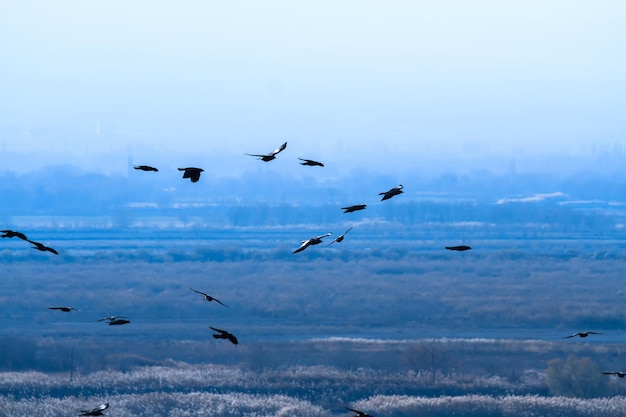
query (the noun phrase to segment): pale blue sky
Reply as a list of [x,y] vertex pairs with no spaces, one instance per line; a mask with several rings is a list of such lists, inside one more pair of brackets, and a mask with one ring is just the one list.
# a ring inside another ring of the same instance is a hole
[[217,159],[233,168],[250,164],[242,154],[268,152],[288,139],[289,158],[307,157],[357,166],[361,163],[406,164],[430,158],[444,160],[455,155],[500,155],[506,157],[544,153],[580,153],[598,144],[626,144],[626,1],[319,1],[313,2],[277,1],[242,2],[125,0],[40,2],[27,0],[3,3],[0,19],[0,81],[0,144],[4,153],[45,154],[53,163],[104,164],[118,157],[122,168],[130,155],[141,163],[163,163],[165,157],[201,166]]

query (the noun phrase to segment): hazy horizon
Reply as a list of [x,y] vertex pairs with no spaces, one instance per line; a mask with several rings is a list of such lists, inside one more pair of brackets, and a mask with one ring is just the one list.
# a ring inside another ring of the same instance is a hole
[[234,5],[195,1],[180,3],[64,0],[50,5],[25,1],[5,5],[0,45],[5,53],[0,73],[4,82],[0,107],[1,166],[12,171],[33,170],[32,166],[73,164],[83,169],[110,172],[125,170],[129,157],[134,163],[213,166],[220,170],[242,171],[256,162],[243,153],[266,153],[288,140],[289,148],[274,164],[299,157],[323,160],[348,170],[363,167],[409,172],[417,164],[440,170],[510,169],[549,163],[555,157],[573,158],[577,164],[599,149],[621,148],[625,142],[626,75],[626,35],[622,23],[626,5],[615,1],[602,8],[584,1],[505,3],[495,1],[426,3],[397,1],[393,3],[355,2],[300,4],[278,1]]

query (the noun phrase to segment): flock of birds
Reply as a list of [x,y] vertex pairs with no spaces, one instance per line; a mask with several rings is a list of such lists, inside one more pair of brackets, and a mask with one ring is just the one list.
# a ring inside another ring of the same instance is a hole
[[[30,240],[24,233],[13,230],[1,230],[0,238],[16,238],[31,243],[33,248],[42,252],[49,252],[55,255],[60,255],[57,250],[34,240]],[[216,339],[224,339],[235,345],[239,344],[237,337],[232,333],[226,330],[210,326],[209,327],[213,332],[212,337]],[[177,169],[183,173],[182,178],[188,179],[193,183],[198,182],[204,169],[197,167],[186,167]],[[320,244],[324,238],[331,236],[331,232],[301,241],[301,245],[292,252],[294,254],[301,252],[311,246]],[[99,322],[105,322],[110,326],[117,326],[131,323],[127,316],[112,315],[95,320]],[[264,154],[245,154],[256,157],[265,163],[274,160],[279,153],[286,149],[287,141],[271,152]],[[104,411],[110,407],[108,402],[88,410],[81,410],[81,416],[102,416]],[[378,194],[382,196],[381,202],[403,193],[403,186],[400,185]],[[210,294],[189,287],[190,290],[200,295],[206,302],[214,302],[224,307],[230,307]],[[366,209],[367,204],[357,204],[341,208],[345,214]],[[70,306],[52,306],[47,309],[68,313],[81,310]],[[299,158],[301,165],[310,166],[324,167],[323,163],[311,159]],[[149,165],[135,165],[134,169],[147,172],[159,172],[159,168]],[[330,242],[327,246],[343,241],[347,233],[353,230],[353,225]],[[346,407],[349,411],[356,413],[356,417],[373,417],[368,414],[352,408]],[[471,249],[469,246],[455,246],[445,248],[460,251]]]
[[[332,236],[331,232],[317,236],[301,241],[301,245],[293,251],[293,254],[301,252],[311,246],[320,244],[327,237]],[[199,182],[202,171],[204,172],[203,168],[193,167],[178,168],[178,170],[183,172],[183,179],[189,179],[192,183]],[[267,162],[274,160],[279,153],[286,149],[287,142],[284,143],[272,151],[266,154],[245,154],[247,155],[257,157],[257,159]],[[403,185],[401,184],[386,191],[380,192],[379,195],[382,196],[381,201],[389,200],[393,197],[403,193]],[[340,208],[346,213],[350,213],[366,209],[368,204],[356,204]],[[324,163],[311,159],[299,158],[301,165],[324,167]],[[148,165],[135,165],[133,169],[149,172],[159,172],[158,168]],[[461,245],[459,246],[446,246],[445,249],[456,251],[463,251],[471,249],[471,246]],[[339,243],[343,241],[346,235],[353,227],[351,226],[337,238],[330,242],[327,247],[334,243]]]
[[[37,241],[31,240],[22,232],[11,230],[0,230],[2,238],[16,238],[31,243],[33,249],[58,255],[58,251]],[[325,238],[333,235],[329,232],[324,234],[301,241],[301,245],[291,253],[295,254],[301,252],[310,247],[322,243]],[[193,184],[199,181],[203,169],[196,167],[177,168],[184,173],[182,179],[189,179]],[[225,330],[209,326],[210,329],[214,331],[213,338],[227,340],[236,346],[239,342],[235,335]],[[278,154],[286,149],[287,141],[271,152],[264,154],[247,154],[265,162],[269,162],[275,159]],[[130,320],[125,316],[113,315],[96,320],[105,322],[112,326],[129,324]],[[388,200],[403,193],[403,185],[401,184],[386,191],[380,192],[381,201]],[[109,408],[109,403],[104,403],[93,409],[81,411],[81,416],[102,416],[104,411]],[[200,295],[206,302],[215,302],[224,307],[229,307],[218,299],[204,292],[191,288],[190,290]],[[341,208],[346,214],[367,209],[367,204],[356,204]],[[572,338],[576,337],[585,338],[591,335],[598,335],[603,333],[591,331],[573,333],[562,338]],[[325,167],[323,163],[310,159],[299,158],[301,165]],[[473,249],[465,244],[456,246],[445,246],[446,250],[462,252]],[[72,311],[81,311],[73,307],[63,306],[54,306],[47,309],[68,313]],[[148,165],[135,165],[133,169],[149,172],[159,172],[158,168]],[[343,241],[347,233],[353,230],[353,225],[330,242],[327,246]],[[374,417],[364,412],[352,408],[344,407],[355,414],[354,417]],[[626,377],[626,372],[616,371],[606,371],[602,374],[615,375],[620,378]]]

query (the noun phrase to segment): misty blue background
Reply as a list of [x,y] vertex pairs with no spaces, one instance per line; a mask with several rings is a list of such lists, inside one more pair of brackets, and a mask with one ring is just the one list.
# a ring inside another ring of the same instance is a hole
[[292,174],[297,172],[296,156],[324,161],[330,169],[321,174],[332,179],[361,168],[394,173],[488,170],[501,172],[622,169],[620,164],[596,156],[623,152],[625,126],[626,6],[623,2],[559,1],[502,2],[422,1],[259,2],[69,1],[52,2],[24,1],[3,3],[0,30],[0,81],[0,163],[3,169],[21,173],[52,165],[72,165],[88,171],[127,173],[129,163],[145,163],[171,169],[180,166],[202,166],[212,175],[239,175],[253,169],[263,169],[243,153],[266,153],[288,140],[288,150],[274,164],[283,163]]

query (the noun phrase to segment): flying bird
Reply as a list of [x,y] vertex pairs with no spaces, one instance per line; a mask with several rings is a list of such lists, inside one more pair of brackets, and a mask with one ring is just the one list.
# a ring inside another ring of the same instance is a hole
[[41,243],[30,240],[27,239],[27,241],[34,245],[33,248],[43,252],[48,251],[54,254],[58,255],[58,252],[54,249],[50,247],[48,247]]
[[27,236],[22,233],[17,231],[7,230],[1,230],[0,232],[3,233],[0,237],[3,238],[10,238],[17,237],[23,240],[27,240]]
[[108,322],[108,325],[112,326],[117,325],[122,325],[130,323],[130,321],[126,319],[121,319],[117,318],[119,319],[112,320]]
[[324,164],[320,162],[308,159],[298,158],[299,160],[303,161],[305,161],[300,163],[301,165],[310,166],[317,166],[324,167]]
[[265,162],[268,162],[276,158],[276,155],[285,149],[287,145],[287,142],[286,142],[268,154],[262,155],[264,154],[245,154],[251,156],[255,156],[259,159]]
[[158,172],[158,169],[154,167],[146,165],[141,165],[137,166],[134,166],[134,169],[139,170],[145,171],[149,171]]
[[356,416],[354,417],[374,417],[364,412],[358,410],[352,409],[348,407],[345,407],[346,409],[355,413],[356,413]]
[[293,254],[300,252],[304,250],[308,247],[312,245],[314,245],[322,243],[322,239],[325,237],[330,236],[333,234],[329,232],[329,233],[312,238],[305,240],[301,242],[301,246],[294,251]]
[[471,248],[470,246],[462,245],[458,246],[446,246],[445,249],[455,251],[463,251],[470,250]]
[[229,307],[223,303],[219,300],[207,294],[200,291],[198,291],[192,288],[189,289],[201,295],[202,295],[205,300],[209,302],[214,301],[226,307]]
[[73,307],[60,306],[58,307],[48,307],[48,309],[55,310],[59,310],[63,312],[71,312],[72,310],[77,311],[81,311]]
[[602,333],[590,331],[586,331],[588,332],[579,332],[562,338],[572,338],[577,336],[583,338],[587,337],[591,334],[604,334]]
[[204,172],[204,170],[200,168],[190,167],[186,167],[188,168],[178,168],[179,171],[184,171],[183,178],[189,178],[192,183],[198,182],[200,178],[201,172]]
[[613,372],[610,372],[606,371],[601,373],[608,375],[616,375],[620,378],[624,378],[626,376],[626,372],[617,371]]
[[366,209],[367,205],[365,204],[361,204],[357,205],[354,205],[346,207],[343,207],[340,209],[345,210],[343,214],[352,212]]
[[118,320],[119,319],[127,319],[127,317],[125,316],[109,316],[96,320],[99,321],[109,321],[109,322]]
[[81,416],[102,416],[104,411],[109,407],[109,403],[105,403],[91,410],[85,410],[81,411]]
[[379,195],[383,195],[381,201],[383,201],[391,198],[404,192],[402,190],[403,186],[401,183],[400,185],[389,190],[388,191],[379,193]]
[[352,226],[349,228],[343,233],[332,241],[326,246],[329,246],[335,242],[340,243],[344,240],[345,235],[351,230],[352,230],[353,226]]
[[238,344],[238,341],[236,337],[232,334],[224,330],[222,330],[209,326],[214,331],[220,333],[211,335],[216,339],[226,339],[230,341],[232,343],[236,345]]

